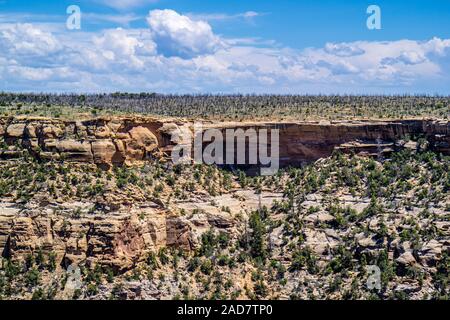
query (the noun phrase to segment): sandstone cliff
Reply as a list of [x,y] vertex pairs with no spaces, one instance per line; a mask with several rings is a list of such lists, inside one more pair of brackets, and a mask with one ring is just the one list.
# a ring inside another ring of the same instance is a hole
[[[1,159],[21,157],[21,152],[15,146],[26,147],[36,158],[47,159],[59,159],[67,161],[94,163],[106,169],[116,165],[130,164],[157,157],[169,156],[171,151],[179,136],[193,131],[193,124],[179,120],[163,120],[145,117],[118,117],[114,118],[101,118],[83,121],[70,121],[36,118],[16,118],[0,119],[0,134],[7,146],[0,154]],[[396,148],[402,147],[400,140],[407,136],[423,137],[428,141],[432,150],[446,154],[450,154],[450,123],[446,121],[424,120],[398,120],[400,121],[366,122],[347,122],[269,123],[244,123],[240,122],[210,123],[204,124],[204,129],[212,128],[221,130],[230,129],[280,129],[280,162],[282,166],[297,165],[327,157],[336,149],[352,150],[356,152],[375,153],[389,152]]]
[[124,208],[114,212],[93,214],[82,213],[78,216],[72,216],[73,208],[88,208],[90,203],[66,203],[62,205],[50,205],[43,207],[30,205],[26,208],[21,208],[12,203],[0,203],[0,248],[2,257],[6,258],[23,259],[28,255],[35,253],[39,250],[55,253],[58,264],[65,268],[72,264],[84,263],[92,267],[98,264],[107,265],[118,271],[122,272],[145,260],[150,252],[156,252],[162,248],[173,248],[189,251],[194,249],[198,244],[198,239],[201,234],[213,227],[225,230],[232,228],[234,224],[231,219],[220,215],[202,214],[189,217],[179,217],[166,210],[162,210],[155,205],[142,207]]

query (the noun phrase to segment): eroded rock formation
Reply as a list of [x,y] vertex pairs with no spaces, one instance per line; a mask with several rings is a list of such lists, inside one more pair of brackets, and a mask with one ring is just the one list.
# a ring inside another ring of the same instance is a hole
[[[155,157],[169,156],[174,144],[187,144],[192,142],[182,138],[193,134],[193,123],[172,119],[162,120],[146,117],[118,117],[116,118],[103,118],[81,121],[75,121],[35,118],[16,118],[0,119],[0,135],[9,147],[1,152],[0,157],[5,158],[21,157],[21,152],[13,146],[21,146],[30,150],[34,156],[44,159],[59,159],[70,161],[94,163],[107,169],[115,165],[131,164]],[[335,149],[350,150],[372,154],[389,152],[403,146],[400,140],[408,136],[424,137],[434,151],[450,154],[450,123],[446,121],[424,120],[399,120],[401,121],[365,122],[357,121],[353,122],[263,123],[205,123],[203,129],[213,128],[224,131],[228,129],[257,129],[278,129],[280,133],[280,162],[282,166],[298,165],[329,156]]]
[[[147,257],[149,253],[164,247],[171,247],[191,250],[198,247],[199,236],[211,228],[226,230],[237,228],[238,220],[222,212],[209,212],[188,216],[178,216],[162,206],[122,208],[107,213],[72,217],[71,204],[63,204],[66,208],[57,208],[60,212],[56,213],[55,208],[48,204],[24,209],[14,204],[2,203],[0,210],[0,248],[4,257],[24,257],[42,248],[57,255],[56,261],[66,267],[73,263],[80,263],[108,265],[118,270],[127,270]],[[164,120],[142,117],[125,117],[76,121],[35,118],[16,118],[0,119],[0,136],[3,140],[0,159],[21,158],[25,147],[36,158],[92,163],[106,169],[116,165],[136,164],[156,158],[167,158],[175,144],[190,144],[181,137],[191,134],[194,127],[190,123],[171,119]],[[422,136],[432,150],[450,155],[450,123],[446,121],[415,120],[403,121],[316,123],[205,123],[203,129],[214,128],[224,131],[228,129],[280,129],[280,165],[298,165],[329,156],[336,149],[374,154],[383,154],[398,148],[417,148],[417,144],[407,143],[406,136]],[[312,234],[306,239],[319,239],[321,243],[307,242],[319,255],[334,243],[322,239],[331,239],[334,235]],[[432,263],[440,247],[431,242],[423,250],[424,259]],[[238,203],[235,213],[239,212],[241,207],[251,199],[255,201],[252,210],[259,207],[256,195]],[[401,255],[397,262],[408,264],[412,258],[407,255]],[[322,215],[316,219],[325,221],[333,217]],[[229,205],[234,199],[229,198],[224,205]],[[92,204],[75,204],[90,207]],[[361,241],[361,246],[371,246]],[[181,203],[180,208],[185,209]]]
[[181,249],[189,251],[197,247],[199,236],[212,227],[224,230],[229,230],[234,227],[234,221],[230,218],[210,215],[206,213],[188,217],[179,217],[168,212],[155,207],[138,207],[102,214],[81,214],[74,217],[72,207],[86,207],[85,203],[68,203],[58,207],[57,213],[51,205],[44,208],[36,207],[31,207],[24,210],[11,203],[2,203],[0,209],[0,247],[4,258],[24,259],[27,255],[34,254],[39,250],[55,253],[57,262],[65,268],[72,264],[85,263],[90,266],[94,266],[98,264],[107,265],[118,271],[124,271],[130,269],[137,263],[145,260],[150,252],[154,252],[164,247]]

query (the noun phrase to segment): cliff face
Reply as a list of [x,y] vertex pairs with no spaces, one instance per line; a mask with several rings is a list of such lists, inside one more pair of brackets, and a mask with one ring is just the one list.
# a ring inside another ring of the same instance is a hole
[[446,121],[410,120],[404,121],[362,122],[340,122],[332,123],[328,122],[312,123],[271,123],[251,124],[233,123],[213,125],[213,127],[219,128],[265,129],[278,129],[280,137],[280,165],[285,166],[295,166],[312,162],[331,155],[334,150],[352,151],[356,153],[376,154],[389,152],[404,146],[404,137],[420,136],[426,139],[434,151],[450,155],[450,123]]
[[199,236],[211,228],[228,229],[233,228],[233,221],[208,214],[203,214],[190,217],[179,217],[157,207],[143,207],[123,208],[113,212],[98,214],[82,214],[78,216],[73,215],[73,208],[85,208],[90,203],[67,203],[60,205],[53,204],[42,207],[35,205],[30,205],[26,208],[20,207],[13,203],[1,203],[0,208],[0,251],[1,257],[18,259],[23,258],[39,249],[55,253],[57,262],[65,268],[74,263],[86,262],[90,267],[98,264],[111,266],[118,271],[123,271],[132,268],[136,263],[144,261],[150,252],[156,252],[161,248],[173,248],[191,251],[197,244]]
[[[14,146],[26,147],[35,157],[43,159],[61,159],[67,161],[95,163],[99,166],[107,169],[112,166],[144,161],[149,158],[169,156],[172,149],[179,135],[193,130],[192,124],[176,120],[160,120],[142,117],[125,117],[121,118],[105,118],[82,121],[67,121],[51,119],[14,118],[0,119],[0,134],[7,146],[0,153],[1,159],[22,157],[21,151]],[[377,153],[389,152],[402,146],[399,140],[407,136],[421,136],[427,139],[432,150],[450,155],[450,123],[446,121],[416,120],[405,120],[401,121],[367,122],[305,123],[207,123],[203,129],[213,128],[225,131],[225,129],[256,129],[256,131],[263,129],[278,129],[280,133],[280,162],[281,166],[298,165],[329,156],[335,149],[352,150],[356,152]]]
[[11,146],[8,150],[3,150],[1,156],[5,158],[21,157],[21,154],[12,146],[17,145],[29,149],[34,156],[44,159],[60,159],[69,161],[94,163],[98,165],[107,167],[117,164],[130,163],[143,160],[150,153],[160,146],[160,141],[164,141],[158,131],[162,123],[151,119],[141,120],[124,118],[122,119],[100,119],[85,121],[64,121],[45,119],[1,119],[0,134],[4,139],[6,145]]

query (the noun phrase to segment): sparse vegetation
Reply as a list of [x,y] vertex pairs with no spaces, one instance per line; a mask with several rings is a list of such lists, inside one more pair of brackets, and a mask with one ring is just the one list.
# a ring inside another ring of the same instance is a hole
[[0,114],[9,115],[35,115],[59,118],[67,118],[76,113],[89,117],[133,112],[153,115],[182,117],[200,119],[244,120],[249,119],[295,119],[299,120],[316,119],[340,120],[345,119],[388,119],[397,119],[419,117],[431,117],[449,119],[450,115],[448,97],[430,96],[349,96],[269,95],[163,95],[152,93],[141,93],[137,94],[123,93],[88,95],[62,94],[58,95],[46,94],[26,94],[0,93]]
[[[449,264],[450,158],[432,150],[421,137],[404,137],[418,146],[380,157],[338,152],[315,163],[286,169],[271,177],[254,177],[242,171],[196,164],[177,166],[155,159],[129,166],[116,166],[103,170],[93,164],[32,157],[33,150],[16,141],[0,141],[0,150],[21,155],[0,160],[0,196],[5,207],[21,210],[19,227],[40,234],[45,241],[13,252],[9,247],[16,239],[5,238],[0,273],[0,299],[55,299],[67,293],[73,299],[127,299],[131,298],[196,299],[449,299]],[[148,114],[239,120],[250,118],[281,119],[320,119],[433,117],[449,119],[448,99],[444,97],[220,96],[175,96],[114,94],[101,96],[0,94],[0,112],[7,116],[30,115],[66,117],[84,113],[89,117],[130,111]],[[66,270],[73,261],[80,264],[80,287],[70,291],[65,287],[70,280]],[[366,287],[369,265],[380,268],[381,291]],[[68,241],[67,252],[53,251],[54,242]],[[120,259],[101,259],[112,253],[119,255]],[[100,234],[111,226],[112,235]],[[36,217],[45,219],[35,224]]]

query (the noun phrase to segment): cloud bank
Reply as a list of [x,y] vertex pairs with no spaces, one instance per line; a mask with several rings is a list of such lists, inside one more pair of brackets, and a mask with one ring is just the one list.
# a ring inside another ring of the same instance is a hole
[[171,10],[152,10],[147,17],[148,28],[139,29],[109,29],[96,33],[83,33],[73,37],[68,32],[60,33],[37,24],[0,24],[0,90],[23,91],[107,92],[116,91],[148,91],[180,93],[212,92],[233,93],[385,93],[424,92],[449,94],[450,82],[449,70],[450,54],[450,40],[435,38],[424,41],[405,40],[378,42],[361,41],[348,43],[329,43],[320,48],[309,48],[302,50],[257,44],[251,39],[228,39],[216,34],[208,22],[183,15]]

